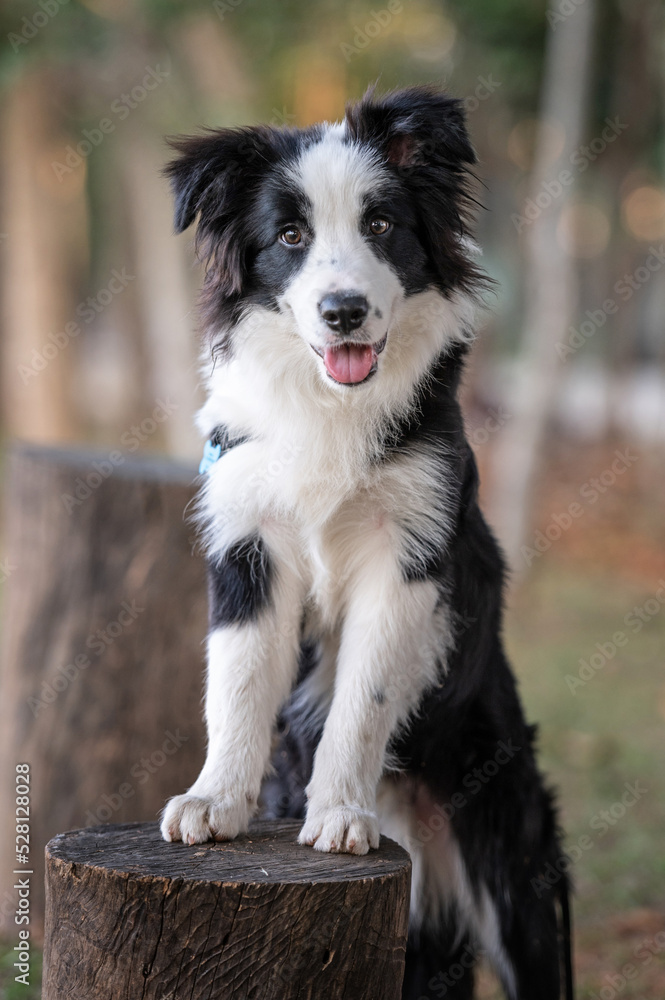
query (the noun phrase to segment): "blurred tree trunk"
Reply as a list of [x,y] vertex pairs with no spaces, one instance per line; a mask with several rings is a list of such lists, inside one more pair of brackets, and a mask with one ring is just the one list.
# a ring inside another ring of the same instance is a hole
[[58,81],[54,70],[28,71],[6,95],[2,127],[2,146],[5,151],[2,163],[3,222],[2,249],[3,336],[1,341],[3,422],[10,435],[42,442],[57,442],[73,438],[79,416],[69,387],[74,358],[74,337],[66,331],[67,324],[76,324],[76,289],[85,266],[86,236],[84,189],[85,167],[63,174],[59,181],[52,162],[61,160],[66,141],[56,114]]
[[129,196],[136,257],[140,267],[139,306],[143,322],[143,349],[147,358],[150,384],[147,389],[151,399],[168,398],[176,408],[164,427],[167,449],[172,456],[185,459],[197,456],[200,450],[200,437],[194,426],[193,416],[199,397],[198,355],[191,290],[187,280],[183,248],[173,233],[173,210],[167,182],[160,174],[169,154],[164,145],[161,157],[157,144],[145,135],[146,126],[140,123],[129,135],[124,160],[124,184]]
[[[652,0],[633,0],[632,5],[618,5],[616,29],[621,41],[610,78],[612,82],[611,106],[617,110],[618,117],[630,126],[619,142],[612,145],[604,155],[598,169],[605,173],[608,190],[613,193],[616,215],[613,240],[607,253],[611,280],[606,294],[616,297],[614,286],[619,280],[626,289],[626,278],[643,266],[653,246],[661,246],[663,233],[626,239],[626,229],[621,217],[627,196],[640,185],[652,183],[658,179],[643,168],[644,151],[652,147],[662,113],[665,57],[663,7]],[[658,355],[663,344],[663,274],[658,272],[631,297],[619,296],[619,313],[613,318],[611,339],[607,356],[613,406],[609,407],[608,420],[611,433],[619,438],[635,430],[627,416],[631,408],[625,394],[640,364],[644,364],[646,356]]]
[[[526,301],[519,376],[512,398],[506,402],[513,415],[494,451],[491,515],[516,577],[526,568],[520,550],[530,523],[534,486],[545,434],[559,382],[560,363],[555,344],[564,340],[575,313],[578,296],[578,279],[574,263],[556,236],[565,209],[570,205],[575,184],[571,181],[550,197],[550,203],[525,229],[524,249]],[[595,0],[587,0],[566,17],[551,16],[546,45],[539,129],[531,186],[532,200],[558,190],[554,184],[562,170],[574,171],[569,158],[581,142],[587,109],[595,11]]]
[[203,763],[204,736],[200,705],[207,608],[203,559],[192,550],[191,529],[182,514],[194,496],[194,468],[155,457],[142,459],[117,452],[87,452],[19,445],[9,456],[7,504],[7,563],[13,568],[4,603],[0,670],[0,929],[6,934],[14,926],[16,850],[16,763],[30,763],[30,808],[31,932],[38,935],[43,915],[44,844],[58,832],[84,825],[154,819],[167,796],[188,787]]

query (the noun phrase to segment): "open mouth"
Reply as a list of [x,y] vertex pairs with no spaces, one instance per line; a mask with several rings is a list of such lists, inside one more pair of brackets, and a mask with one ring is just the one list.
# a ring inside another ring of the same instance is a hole
[[378,363],[378,355],[385,349],[387,334],[380,341],[374,344],[348,342],[327,347],[321,350],[311,345],[317,354],[322,358],[328,376],[335,382],[345,385],[357,385],[363,383],[376,372]]

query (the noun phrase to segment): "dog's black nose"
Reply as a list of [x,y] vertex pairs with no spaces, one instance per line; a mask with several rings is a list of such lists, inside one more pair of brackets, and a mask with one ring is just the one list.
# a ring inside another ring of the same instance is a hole
[[352,293],[331,293],[324,297],[319,304],[319,311],[326,324],[335,332],[341,334],[348,334],[362,325],[369,311],[369,304],[364,296]]

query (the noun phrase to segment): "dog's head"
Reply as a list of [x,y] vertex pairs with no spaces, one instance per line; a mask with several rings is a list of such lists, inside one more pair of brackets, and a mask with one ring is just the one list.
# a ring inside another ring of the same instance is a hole
[[234,325],[253,306],[282,313],[327,382],[344,388],[366,382],[381,366],[381,354],[393,332],[397,311],[404,300],[431,289],[443,297],[476,289],[481,278],[468,251],[466,176],[475,156],[466,131],[462,103],[430,88],[415,87],[376,98],[371,89],[359,103],[348,107],[344,122],[301,129],[258,127],[216,130],[171,142],[180,155],[167,168],[175,195],[175,228],[180,233],[198,217],[197,246],[207,265],[203,304],[205,322],[217,350],[231,351]]

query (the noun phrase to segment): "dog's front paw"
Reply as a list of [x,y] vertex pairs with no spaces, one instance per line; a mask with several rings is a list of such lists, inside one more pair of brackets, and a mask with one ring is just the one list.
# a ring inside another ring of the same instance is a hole
[[347,805],[338,805],[320,809],[308,809],[306,821],[299,834],[298,843],[312,845],[315,849],[324,852],[352,853],[358,855],[365,855],[370,848],[379,848],[379,825],[376,816],[370,811]]
[[246,830],[253,810],[248,800],[239,800],[228,797],[217,798],[195,795],[190,792],[173,797],[165,807],[160,829],[165,841],[175,841],[180,840],[191,845],[212,839],[222,841],[234,839],[237,834]]

